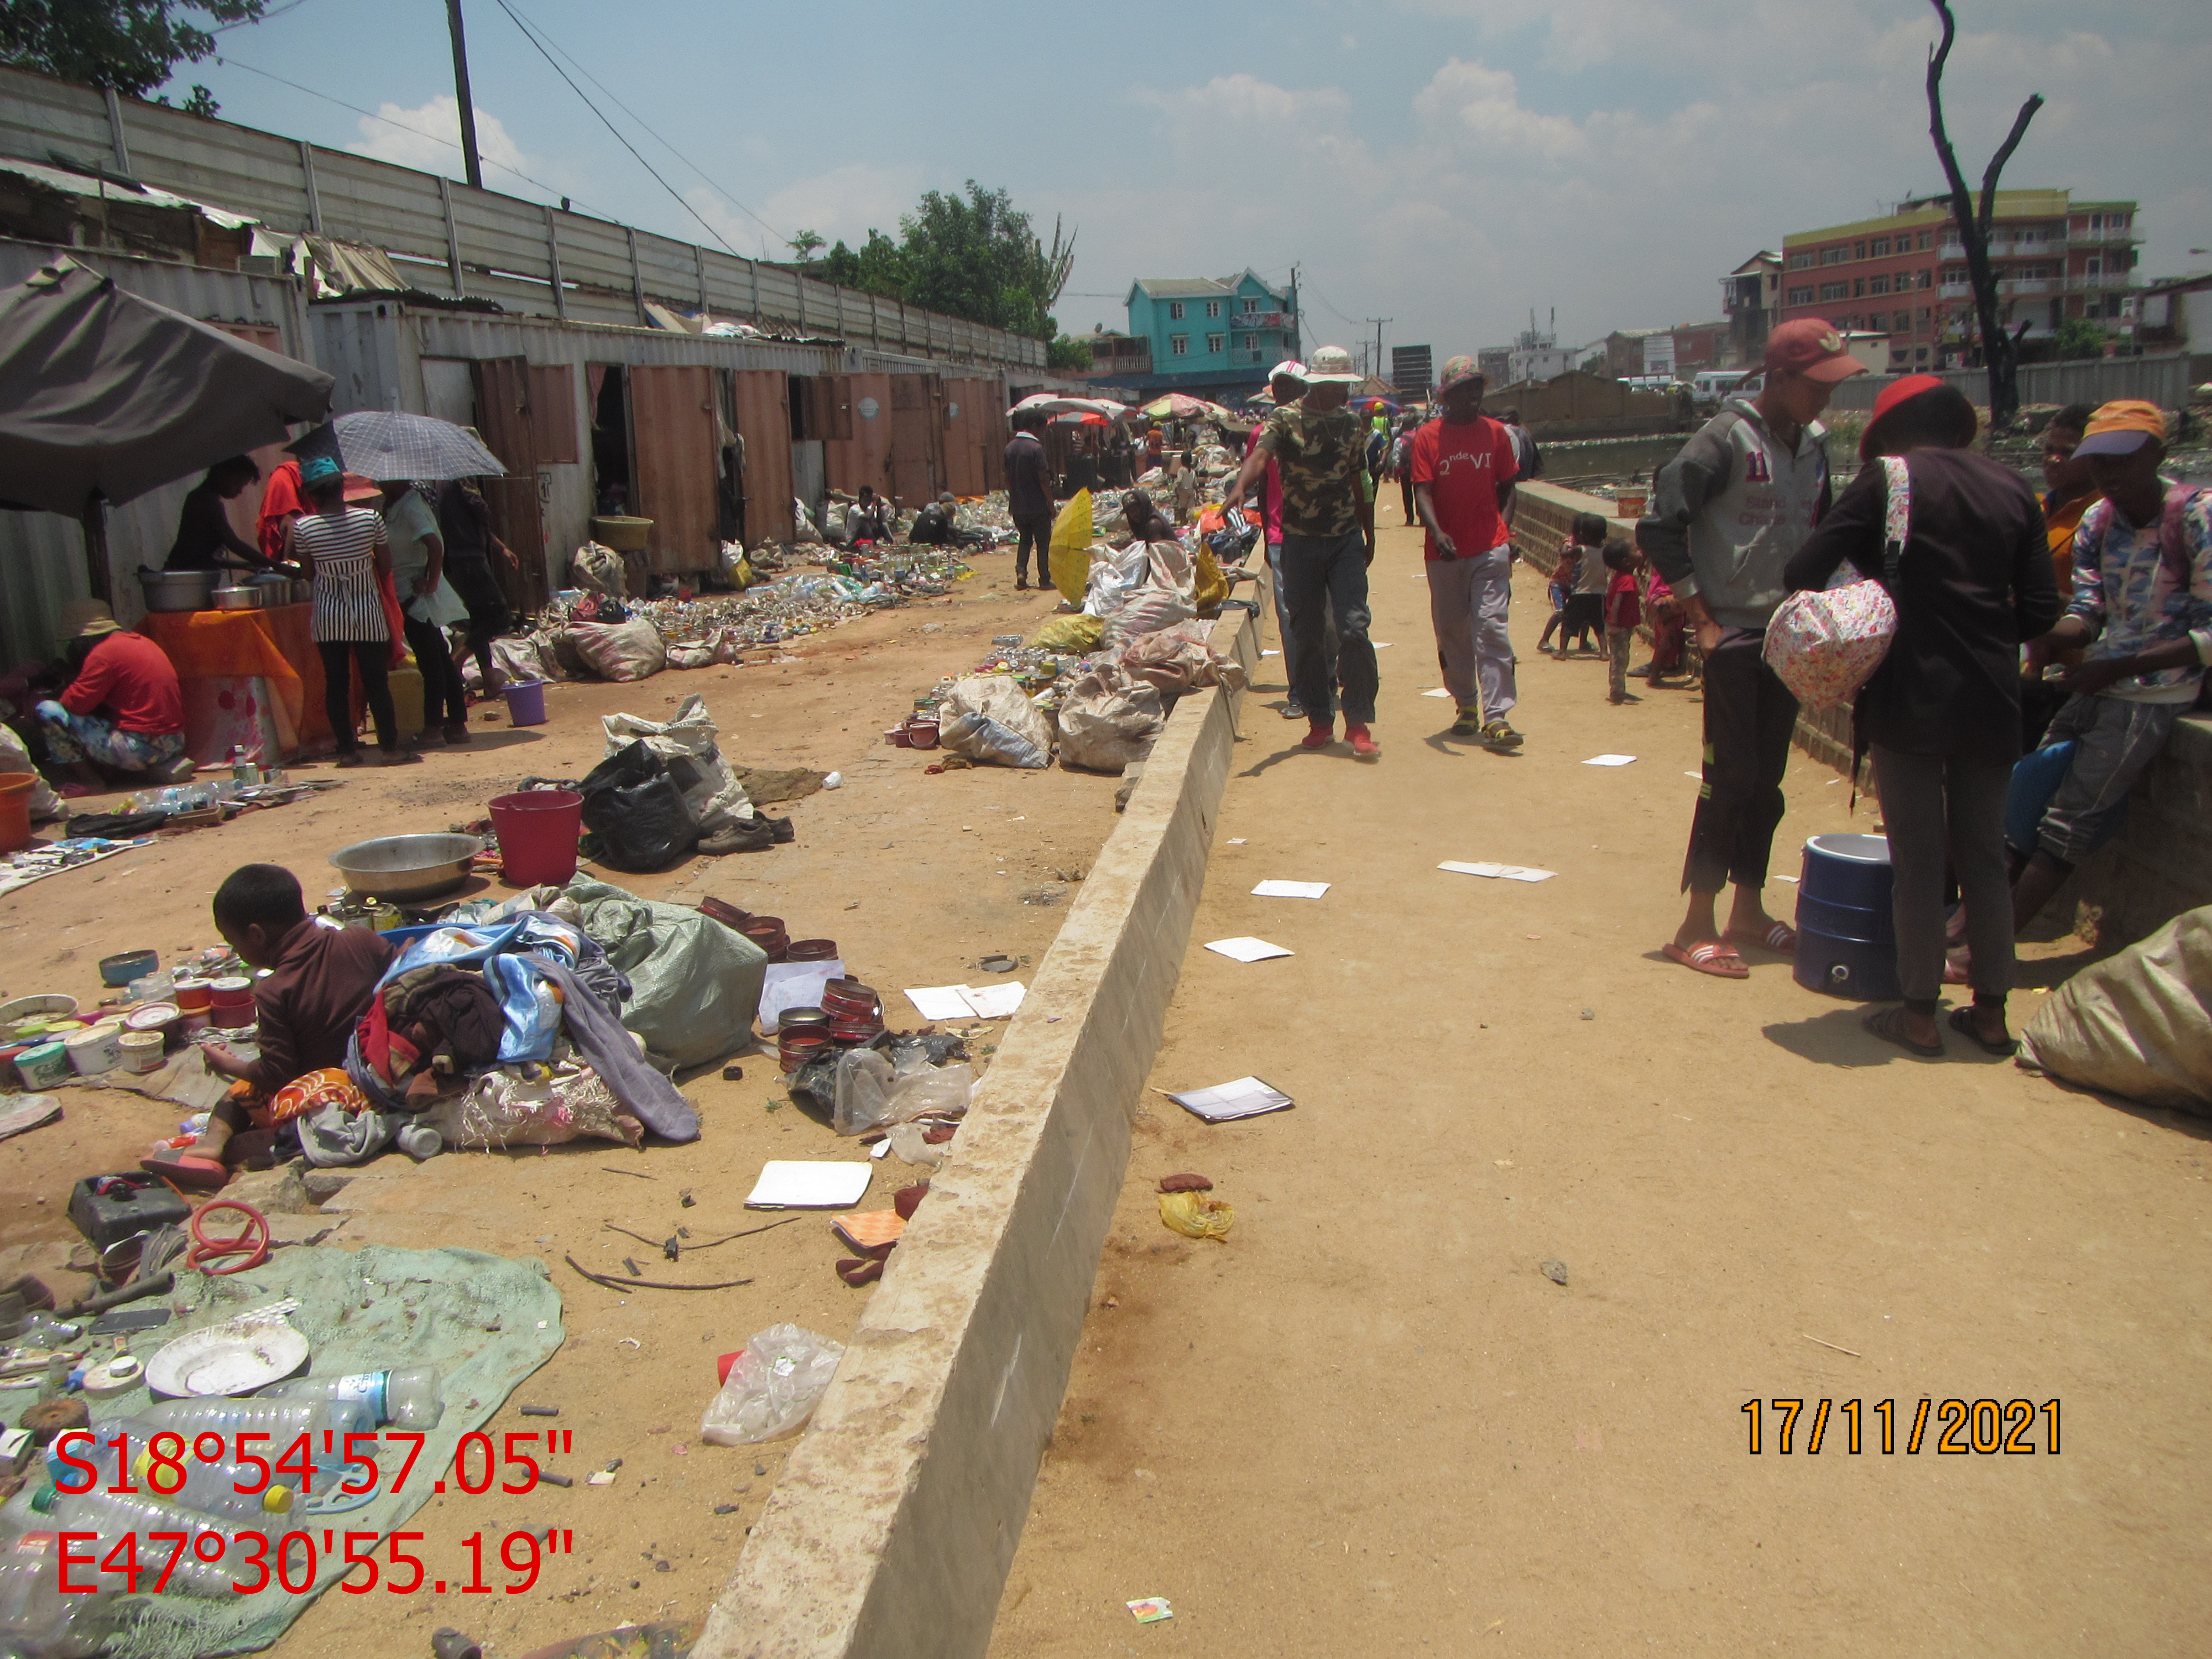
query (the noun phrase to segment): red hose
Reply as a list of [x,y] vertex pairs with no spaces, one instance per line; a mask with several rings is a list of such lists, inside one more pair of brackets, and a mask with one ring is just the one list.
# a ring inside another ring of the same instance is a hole
[[[192,1215],[189,1230],[194,1242],[185,1255],[185,1266],[212,1276],[222,1276],[253,1269],[267,1261],[272,1240],[269,1224],[262,1213],[245,1201],[217,1198],[200,1206]],[[246,1218],[240,1230],[235,1235],[210,1238],[202,1228],[209,1212],[218,1210],[234,1210]],[[213,1265],[241,1256],[246,1258],[226,1265]]]

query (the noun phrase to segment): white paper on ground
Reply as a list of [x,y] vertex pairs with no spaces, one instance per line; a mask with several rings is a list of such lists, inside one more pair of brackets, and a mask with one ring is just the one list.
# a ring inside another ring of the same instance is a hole
[[1637,757],[1630,755],[1604,754],[1587,760],[1582,763],[1587,765],[1613,767],[1624,766],[1634,763]]
[[1209,1122],[1220,1122],[1286,1109],[1295,1104],[1291,1098],[1255,1078],[1248,1076],[1220,1085],[1169,1095],[1176,1103]]
[[843,1208],[857,1203],[866,1193],[873,1171],[870,1163],[772,1160],[764,1164],[760,1176],[744,1205],[750,1208]]
[[974,1012],[962,987],[956,986],[908,988],[903,994],[926,1020],[937,1021],[973,1018]]
[[1550,879],[1556,872],[1535,868],[1487,862],[1444,861],[1437,866],[1440,870],[1492,878],[1511,879],[1531,883]]
[[1437,688],[1424,691],[1420,695],[1425,697],[1436,698],[1449,698],[1452,695],[1447,688]]
[[1263,648],[1260,653],[1261,657],[1271,657],[1281,655],[1280,650]]
[[1376,649],[1391,648],[1393,642],[1375,641],[1370,641],[1371,648]]
[[1025,995],[1024,987],[1018,982],[1005,982],[982,988],[960,987],[975,1017],[988,1019],[1010,1017],[1020,1009]]
[[1317,899],[1325,895],[1331,884],[1276,879],[1261,881],[1251,891],[1253,896],[1291,897]]
[[759,1012],[760,1023],[768,1030],[774,1030],[782,1012],[789,1008],[819,1007],[822,988],[829,980],[845,977],[842,960],[793,963],[769,963],[765,969]]
[[1701,772],[1685,771],[1684,775],[1691,780],[1698,781],[1702,784],[1704,781],[1703,775]]
[[1800,878],[1796,876],[1785,875],[1774,875],[1772,879],[1794,884],[1799,883]]
[[1236,838],[1229,838],[1226,844],[1231,845],[1241,845],[1247,844],[1247,838],[1237,837]]
[[1205,948],[1241,962],[1249,963],[1294,955],[1289,949],[1249,936],[1241,936],[1207,943]]

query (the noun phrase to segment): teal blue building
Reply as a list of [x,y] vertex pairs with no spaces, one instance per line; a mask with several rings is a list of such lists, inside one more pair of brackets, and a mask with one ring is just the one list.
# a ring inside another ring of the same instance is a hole
[[1128,338],[1147,342],[1149,362],[1146,373],[1133,374],[1118,361],[1113,376],[1117,382],[1148,392],[1180,391],[1223,402],[1259,390],[1274,362],[1302,356],[1295,285],[1278,289],[1249,270],[1229,278],[1164,278],[1135,280],[1127,295]]

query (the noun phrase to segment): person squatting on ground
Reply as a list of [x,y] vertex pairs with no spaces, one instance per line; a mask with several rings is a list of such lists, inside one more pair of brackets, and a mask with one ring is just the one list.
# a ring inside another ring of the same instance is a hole
[[2177,717],[2196,700],[2212,656],[2212,491],[2174,483],[2159,471],[2166,453],[2164,412],[2149,401],[2118,400],[2098,408],[2075,455],[2088,461],[2100,498],[2083,513],[2073,544],[2071,598],[2063,621],[2029,647],[2032,669],[2080,648],[2083,659],[2049,677],[2069,696],[2043,734],[2043,748],[2071,742],[2071,760],[2042,815],[2033,848],[2014,848],[2011,919],[2015,933],[2034,919],[2076,865],[2100,844],[2112,816],[2162,748]]
[[[1893,870],[1893,911],[1902,1006],[1876,1010],[1863,1023],[1872,1034],[1926,1056],[1943,1053],[1938,999],[1945,961],[1945,873],[1954,872],[1974,928],[1973,1007],[1953,1011],[1951,1026],[1991,1054],[2012,1051],[2004,1010],[2014,969],[2002,832],[2007,788],[2020,748],[2020,645],[2049,629],[2061,611],[2039,508],[2027,486],[2010,469],[1972,451],[1977,413],[1962,392],[1932,375],[1911,375],[1884,389],[1860,443],[1864,468],[1786,566],[1790,590],[1822,589],[1846,561],[1859,577],[1883,581],[1897,609],[1897,632],[1884,659],[1858,693],[1854,723],[1872,754]],[[1885,577],[1886,524],[1893,485],[1882,458],[1901,459],[1910,514],[1894,580]]]
[[1279,469],[1285,533],[1281,556],[1285,591],[1298,653],[1293,690],[1310,725],[1303,746],[1318,750],[1333,739],[1335,690],[1327,678],[1324,650],[1328,615],[1334,607],[1347,738],[1357,757],[1371,760],[1380,753],[1370,732],[1378,683],[1376,653],[1369,635],[1368,569],[1376,551],[1363,425],[1346,406],[1350,390],[1360,381],[1346,349],[1329,345],[1317,350],[1307,367],[1304,397],[1271,414],[1224,499],[1235,504],[1245,502],[1272,458]]
[[1505,514],[1517,471],[1518,452],[1505,426],[1480,412],[1486,380],[1470,356],[1457,356],[1446,362],[1438,392],[1442,416],[1422,425],[1413,435],[1410,462],[1415,511],[1423,527],[1431,618],[1446,687],[1456,703],[1454,736],[1476,737],[1496,752],[1518,748],[1524,739],[1504,719],[1517,702],[1513,650],[1508,629],[1513,559]]
[[254,984],[258,1059],[246,1061],[219,1044],[202,1049],[209,1068],[247,1087],[235,1089],[213,1109],[208,1127],[190,1148],[155,1153],[141,1167],[192,1189],[220,1188],[241,1150],[233,1140],[246,1130],[273,1127],[261,1120],[266,1098],[306,1073],[345,1066],[349,1040],[396,951],[383,936],[368,929],[329,927],[307,915],[298,879],[279,865],[250,864],[232,872],[215,893],[212,913],[219,933],[250,969],[270,970]]
[[1053,590],[1054,583],[1049,566],[1049,547],[1054,519],[1054,504],[1047,459],[1039,433],[1045,418],[1040,411],[1024,409],[1013,416],[1014,433],[1005,451],[1005,471],[1009,496],[1009,513],[1018,535],[1015,557],[1017,592],[1027,590],[1030,558],[1034,549],[1039,589]]
[[[1638,525],[1637,543],[1675,593],[1704,652],[1705,767],[1681,881],[1690,897],[1681,925],[1663,951],[1694,970],[1730,979],[1749,975],[1736,945],[1750,943],[1785,956],[1796,949],[1796,930],[1766,915],[1762,901],[1773,836],[1785,810],[1782,786],[1798,702],[1762,659],[1765,627],[1785,592],[1784,567],[1826,509],[1832,494],[1823,428],[1816,422],[1837,382],[1863,371],[1830,323],[1806,318],[1777,326],[1765,346],[1764,386],[1754,400],[1732,397],[1657,475],[1651,512]],[[1722,889],[1735,888],[1726,936],[1718,932],[1714,908]]]
[[1608,667],[1608,702],[1615,705],[1638,700],[1627,691],[1628,659],[1641,608],[1637,572],[1643,561],[1627,540],[1617,538],[1607,542],[1601,552],[1605,566],[1611,574],[1605,598],[1605,641]]
[[70,770],[74,783],[64,793],[82,793],[106,787],[100,767],[167,784],[190,778],[195,768],[185,756],[182,691],[175,668],[162,648],[149,637],[121,629],[106,604],[95,599],[73,600],[63,608],[64,665],[74,672],[58,698],[39,701],[33,709],[50,761]]

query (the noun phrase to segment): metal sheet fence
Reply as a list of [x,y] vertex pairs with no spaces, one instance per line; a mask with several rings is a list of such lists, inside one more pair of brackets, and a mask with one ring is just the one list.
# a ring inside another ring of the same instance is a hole
[[589,322],[647,324],[647,301],[749,320],[770,330],[837,335],[854,343],[951,360],[1037,368],[1045,362],[1042,342],[808,279],[790,270],[459,184],[430,174],[135,100],[119,100],[120,128],[110,125],[107,103],[96,90],[15,70],[0,70],[0,153],[44,160],[55,149],[82,161],[119,168],[150,185],[258,216],[279,233],[313,232],[380,247],[402,261],[424,287],[495,300],[509,309]]
[[[2185,407],[2189,396],[2189,359],[2179,354],[2171,356],[2092,360],[2027,365],[2019,370],[2019,390],[2022,404],[2064,405],[2077,403],[2094,405],[2120,398],[2145,399],[2168,410]],[[1871,410],[1881,392],[1898,377],[1869,374],[1852,377],[1838,386],[1830,407],[1840,410]],[[1989,401],[1989,377],[1985,369],[1947,370],[1940,377],[1959,388],[1974,404],[1986,407]]]

